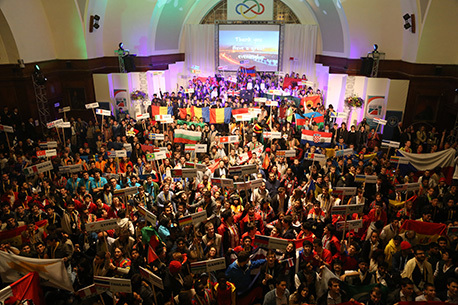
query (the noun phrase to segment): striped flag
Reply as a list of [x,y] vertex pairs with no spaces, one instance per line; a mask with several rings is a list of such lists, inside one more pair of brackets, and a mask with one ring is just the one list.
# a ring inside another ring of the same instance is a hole
[[289,268],[290,266],[290,268],[294,266],[294,258],[292,257],[281,261],[280,262],[280,263],[284,263],[286,262],[288,266]]
[[201,261],[203,262],[196,262],[191,264],[191,272],[194,274],[199,274],[207,271],[207,265],[205,261]]
[[77,291],[77,294],[83,299],[93,296],[98,294],[95,284],[91,284],[93,285],[88,286]]
[[151,117],[155,117],[157,115],[167,115],[168,113],[168,107],[153,106],[152,104],[151,109]]
[[261,235],[255,235],[254,244],[258,246],[264,247],[268,247],[269,243],[269,237]]
[[297,127],[298,126],[304,126],[308,124],[308,119],[307,119],[303,116],[299,114],[295,114],[295,119]]
[[94,276],[93,280],[97,290],[102,291],[109,290],[111,286],[109,278],[106,277]]
[[201,136],[202,134],[201,132],[185,130],[181,129],[176,129],[174,135],[174,142],[177,143],[195,144],[201,140]]
[[309,113],[304,114],[305,119],[306,118],[309,118],[314,122],[318,124],[320,123],[324,123],[324,118],[323,114],[322,114],[318,112],[311,112]]
[[195,151],[196,149],[196,148],[195,144],[187,144],[189,145],[185,145],[185,151]]
[[332,133],[323,132],[308,130],[302,130],[302,132],[301,143],[304,144],[308,142],[311,146],[317,146],[329,148],[331,144]]
[[179,226],[184,226],[193,224],[192,223],[192,216],[190,215],[186,216],[184,216],[179,218]]
[[364,176],[366,175],[356,175],[355,178],[355,182],[365,182],[366,177]]

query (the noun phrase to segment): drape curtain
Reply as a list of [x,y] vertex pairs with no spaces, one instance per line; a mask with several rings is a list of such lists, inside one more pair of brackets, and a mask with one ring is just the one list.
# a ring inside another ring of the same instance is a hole
[[190,70],[192,66],[200,66],[201,75],[213,75],[216,69],[215,64],[215,25],[186,24],[184,31],[186,41],[185,48],[185,64],[187,71],[185,72],[190,74]]
[[[318,29],[316,25],[285,24],[285,29],[284,35],[283,58],[282,60],[283,64],[282,71],[289,73],[293,71],[300,74],[300,76],[305,73],[309,80],[314,81],[315,77],[315,60],[317,40],[317,33]],[[291,61],[289,57],[294,57],[296,61]]]

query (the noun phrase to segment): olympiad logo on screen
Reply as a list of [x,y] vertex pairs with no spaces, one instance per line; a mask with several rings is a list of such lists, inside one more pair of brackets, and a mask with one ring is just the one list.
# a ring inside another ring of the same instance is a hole
[[228,20],[250,20],[254,19],[261,20],[272,20],[273,16],[273,0],[228,0]]

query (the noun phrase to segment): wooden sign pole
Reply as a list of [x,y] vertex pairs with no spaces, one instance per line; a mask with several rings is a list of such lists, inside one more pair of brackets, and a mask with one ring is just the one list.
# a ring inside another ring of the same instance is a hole
[[5,134],[6,136],[7,142],[9,149],[10,151],[11,149],[11,148],[9,140],[8,134],[5,130]]

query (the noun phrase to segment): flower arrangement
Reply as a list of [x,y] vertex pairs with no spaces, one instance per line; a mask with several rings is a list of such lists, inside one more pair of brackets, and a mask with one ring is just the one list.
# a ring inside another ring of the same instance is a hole
[[145,92],[138,90],[136,90],[131,93],[131,100],[143,100],[147,99],[147,94]]
[[352,107],[356,107],[358,108],[363,106],[364,100],[360,97],[354,96],[350,96],[345,99],[345,103],[349,106]]

